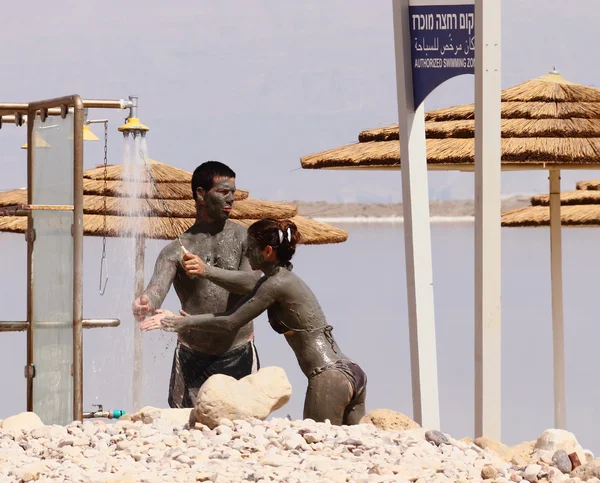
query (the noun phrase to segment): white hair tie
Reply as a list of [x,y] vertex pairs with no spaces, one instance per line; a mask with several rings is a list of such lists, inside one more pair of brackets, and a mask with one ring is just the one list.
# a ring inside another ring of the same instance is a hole
[[288,227],[285,233],[280,229],[278,229],[278,232],[280,244],[282,244],[284,237],[289,241],[287,242],[291,242],[291,237],[292,237],[291,233],[291,229],[292,228]]

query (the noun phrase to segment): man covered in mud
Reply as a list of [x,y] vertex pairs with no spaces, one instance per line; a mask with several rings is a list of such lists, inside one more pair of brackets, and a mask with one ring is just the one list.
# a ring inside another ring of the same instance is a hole
[[[196,206],[196,220],[193,226],[162,250],[156,262],[153,275],[144,293],[133,302],[133,313],[139,321],[150,315],[140,326],[144,330],[149,330],[172,312],[159,310],[172,284],[180,300],[183,313],[193,315],[227,311],[235,306],[242,296],[236,287],[221,287],[208,280],[189,273],[189,266],[199,255],[208,265],[228,270],[237,271],[250,287],[260,278],[260,272],[252,272],[246,254],[246,228],[229,220],[235,193],[235,173],[225,164],[209,160],[197,167],[192,176],[192,191]],[[258,370],[259,362],[254,342],[253,322],[232,333],[209,334],[192,331],[179,333],[174,355],[168,398],[169,405],[176,408],[193,407],[198,390],[209,377],[215,374],[224,374],[239,379]]]

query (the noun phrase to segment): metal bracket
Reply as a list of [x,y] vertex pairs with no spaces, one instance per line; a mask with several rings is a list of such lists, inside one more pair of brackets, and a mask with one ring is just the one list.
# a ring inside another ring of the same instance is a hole
[[24,368],[24,377],[27,379],[31,379],[35,377],[35,367],[32,363],[31,365],[26,365]]
[[27,210],[24,210],[24,205],[11,205],[0,208],[0,216],[26,216],[28,212]]
[[0,208],[0,216],[27,216],[30,212],[35,211],[74,211],[74,205],[53,205],[31,204],[18,204],[16,205],[11,205]]
[[25,240],[28,242],[34,242],[36,238],[36,232],[34,228],[30,228],[32,229],[26,229],[25,234]]

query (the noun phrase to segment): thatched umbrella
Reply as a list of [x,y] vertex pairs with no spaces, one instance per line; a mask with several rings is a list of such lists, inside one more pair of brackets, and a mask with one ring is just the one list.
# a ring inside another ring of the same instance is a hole
[[[132,173],[122,165],[101,166],[84,172],[84,235],[108,237],[136,237],[135,282],[135,293],[137,297],[144,291],[144,271],[145,239],[175,239],[194,223],[196,212],[191,190],[192,173],[146,158],[145,168],[138,173]],[[234,206],[230,216],[233,221],[248,226],[256,220],[267,217],[279,219],[290,218],[298,225],[302,243],[311,244],[337,243],[345,241],[348,235],[344,230],[297,216],[297,206],[248,198],[248,191],[236,190]],[[133,397],[134,405],[139,405],[142,389],[141,380],[142,340],[140,330],[134,330],[134,354]],[[22,233],[27,230],[27,216],[0,216],[0,231]],[[0,208],[27,204],[27,193],[26,188],[0,193]],[[131,173],[138,176],[137,183],[131,178]]]
[[[550,216],[552,256],[552,285],[555,391],[555,428],[565,428],[564,337],[562,299],[562,263],[560,221],[560,169],[600,169],[600,89],[576,84],[565,80],[557,71],[528,81],[502,91],[501,104],[502,149],[501,162],[502,170],[550,170]],[[425,116],[427,163],[429,170],[448,170],[473,171],[475,150],[475,105],[470,104],[427,112]],[[360,132],[357,143],[302,157],[301,164],[304,169],[401,169],[398,126],[390,126]]]
[[[106,183],[103,166],[84,171],[84,234],[88,236],[98,236],[117,237],[138,235],[144,238],[165,239],[174,239],[191,226],[195,219],[195,205],[191,191],[191,173],[153,160],[147,160],[149,172],[134,193],[133,185],[122,165],[111,165],[106,167]],[[345,242],[349,233],[338,228],[299,216],[295,205],[253,199],[248,197],[248,192],[237,189],[235,196],[235,202],[230,217],[233,221],[246,226],[259,219],[269,217],[279,219],[290,218],[298,225],[302,244],[325,244]],[[26,188],[0,193],[0,208],[28,203]],[[27,223],[26,217],[5,216],[0,218],[0,231],[24,233]]]
[[[295,223],[301,236],[300,243],[308,245],[339,243],[346,241],[348,236],[346,231],[315,220],[301,216],[294,216],[289,219]],[[257,220],[252,219],[240,219],[235,221],[247,227]]]
[[[301,244],[311,245],[341,243],[347,240],[348,232],[315,220],[301,216],[286,217],[296,224],[301,235]],[[189,228],[193,224],[194,218],[180,218],[148,217],[140,220],[141,230],[145,238],[164,239],[164,232],[170,232],[181,233]],[[106,216],[108,230],[103,231],[103,215],[84,215],[84,235],[89,236],[108,236],[112,237],[123,236],[121,230],[127,230],[130,226],[122,216]],[[20,216],[0,216],[0,232],[25,233],[27,226],[27,218]],[[247,227],[258,219],[244,219],[233,219],[233,221]]]
[[[600,227],[600,180],[578,181],[576,190],[560,193],[561,213],[561,225],[569,227]],[[547,194],[542,194],[531,197],[531,205],[507,211],[502,214],[502,227],[534,227],[549,226],[550,218],[549,201],[551,197]]]
[[[600,169],[600,89],[576,84],[567,81],[555,71],[502,91],[502,170],[537,169]],[[428,168],[434,170],[459,170],[472,171],[474,166],[474,103],[430,111],[425,116]],[[301,164],[304,169],[400,169],[399,138],[398,125],[361,131],[357,143],[302,157]]]

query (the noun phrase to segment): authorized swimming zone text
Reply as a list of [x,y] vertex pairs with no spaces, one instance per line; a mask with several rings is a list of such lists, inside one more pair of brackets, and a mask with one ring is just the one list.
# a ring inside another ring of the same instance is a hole
[[474,68],[474,58],[422,58],[420,59],[415,59],[414,64],[414,68],[458,68],[462,69],[469,68]]

